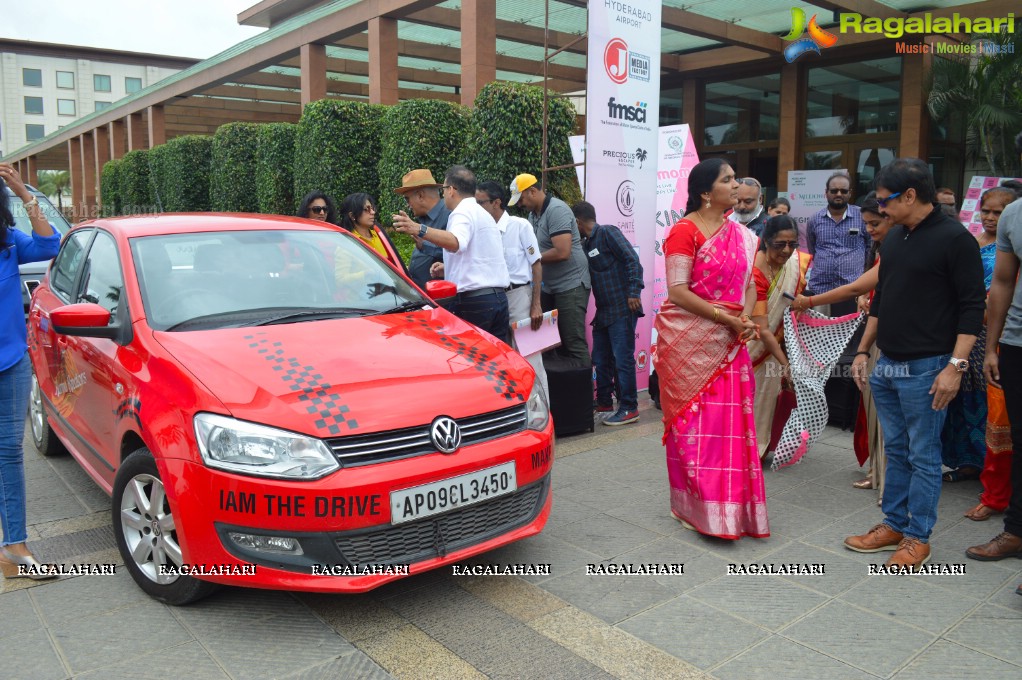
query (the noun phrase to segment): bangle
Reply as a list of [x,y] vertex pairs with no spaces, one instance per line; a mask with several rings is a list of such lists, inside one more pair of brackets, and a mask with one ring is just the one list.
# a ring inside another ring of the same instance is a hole
[[715,323],[719,322],[719,308],[714,307],[714,313],[712,321]]
[[808,307],[812,307],[814,306],[812,300],[813,300],[813,296],[809,295],[811,296],[808,296]]
[[37,198],[33,197],[30,201],[23,203],[23,208],[27,210],[30,207],[34,207],[38,209],[39,207],[39,203]]
[[855,356],[864,355],[868,357],[870,356],[870,352],[866,351],[859,351],[855,353]]

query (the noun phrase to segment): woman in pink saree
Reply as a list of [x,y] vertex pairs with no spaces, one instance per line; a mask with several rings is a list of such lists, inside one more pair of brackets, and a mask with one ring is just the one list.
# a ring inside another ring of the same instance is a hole
[[770,536],[753,409],[755,386],[753,370],[745,343],[758,336],[758,328],[749,318],[757,297],[752,271],[757,245],[756,236],[743,225],[724,219],[724,214],[737,202],[737,183],[730,165],[717,158],[696,164],[689,176],[687,215],[673,227],[665,242],[668,297],[655,321],[657,332],[657,372],[660,378],[672,512],[686,527],[707,535],[730,539]]

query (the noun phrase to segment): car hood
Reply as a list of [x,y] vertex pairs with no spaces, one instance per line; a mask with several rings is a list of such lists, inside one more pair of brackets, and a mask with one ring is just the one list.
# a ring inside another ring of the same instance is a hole
[[426,424],[439,414],[458,418],[525,404],[534,378],[531,366],[508,346],[439,308],[391,315],[307,322],[260,327],[183,332],[153,332],[157,341],[237,418],[322,437],[373,432]]

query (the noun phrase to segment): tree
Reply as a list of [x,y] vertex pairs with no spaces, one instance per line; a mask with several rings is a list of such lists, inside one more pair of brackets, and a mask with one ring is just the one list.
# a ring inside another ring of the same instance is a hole
[[991,176],[1019,176],[1022,172],[1018,155],[1013,152],[1013,138],[1022,128],[1022,24],[1015,32],[976,36],[972,44],[977,47],[977,54],[934,58],[927,102],[933,120],[949,128],[965,126],[966,152],[971,159],[984,159]]
[[640,147],[636,151],[636,157],[639,162],[639,169],[641,169],[643,162],[648,158],[648,152]]
[[62,198],[67,190],[69,194],[71,177],[69,171],[45,170],[40,170],[38,173],[39,184],[38,189],[49,196],[56,196],[58,206],[58,210],[63,211]]

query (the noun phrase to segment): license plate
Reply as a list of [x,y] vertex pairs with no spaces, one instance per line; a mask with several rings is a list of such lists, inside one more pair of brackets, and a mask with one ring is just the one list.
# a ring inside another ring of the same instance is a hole
[[398,524],[445,512],[517,491],[515,461],[510,461],[500,465],[432,483],[397,491],[391,493],[392,524]]

